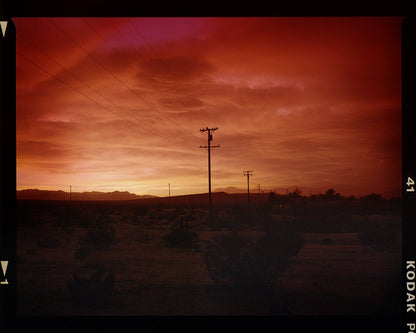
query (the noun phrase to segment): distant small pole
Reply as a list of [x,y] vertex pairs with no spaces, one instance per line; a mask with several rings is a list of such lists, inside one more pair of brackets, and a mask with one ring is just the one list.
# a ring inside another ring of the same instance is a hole
[[262,185],[258,184],[258,202],[260,200],[261,186]]
[[72,199],[72,186],[68,186],[70,187],[70,191],[69,196],[70,202]]
[[249,190],[249,177],[253,175],[252,174],[253,170],[249,170],[245,171],[243,169],[243,175],[246,176],[247,176],[247,196],[248,202],[250,201]]
[[169,206],[171,206],[171,196],[170,187],[170,183],[168,184],[169,188]]

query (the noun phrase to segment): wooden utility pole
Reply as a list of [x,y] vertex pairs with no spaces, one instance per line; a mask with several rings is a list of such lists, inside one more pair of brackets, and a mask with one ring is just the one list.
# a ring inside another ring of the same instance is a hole
[[259,183],[258,185],[258,202],[260,199],[261,190],[261,186]]
[[208,136],[208,144],[203,146],[201,144],[199,148],[203,148],[208,149],[208,174],[209,194],[209,222],[211,225],[212,221],[212,205],[211,186],[211,149],[215,148],[220,147],[219,145],[215,145],[215,146],[211,145],[211,141],[214,139],[211,133],[219,129],[217,127],[213,128],[209,128],[207,127],[199,130],[201,131],[199,132],[207,132]]
[[168,183],[169,189],[169,209],[171,206],[171,196],[170,187],[170,183]]
[[250,201],[249,190],[249,177],[253,175],[252,174],[253,170],[249,170],[245,171],[243,169],[243,175],[246,176],[247,176],[247,194],[248,202]]

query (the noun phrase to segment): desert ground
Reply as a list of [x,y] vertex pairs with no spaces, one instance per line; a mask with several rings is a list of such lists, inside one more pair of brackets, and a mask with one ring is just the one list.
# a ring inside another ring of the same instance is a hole
[[[209,223],[206,204],[168,203],[155,203],[151,200],[116,202],[36,201],[18,200],[17,239],[17,314],[25,316],[207,316],[329,315],[394,315],[399,313],[401,266],[401,218],[399,201],[380,199],[376,202],[354,199],[313,200],[300,197],[293,199],[267,198],[264,202],[240,203],[217,205],[213,222]],[[260,243],[271,230],[276,234],[276,246],[266,242]],[[235,247],[228,245],[229,239],[240,242]],[[290,239],[296,239],[297,247],[293,246]],[[270,257],[269,251],[278,255]]]

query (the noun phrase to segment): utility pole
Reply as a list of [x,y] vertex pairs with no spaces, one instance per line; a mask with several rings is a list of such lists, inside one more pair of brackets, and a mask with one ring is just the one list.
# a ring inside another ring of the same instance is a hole
[[258,184],[258,202],[260,200],[261,186],[262,185]]
[[72,186],[68,186],[70,187],[70,191],[69,196],[70,202],[72,199]]
[[212,206],[211,187],[211,149],[215,148],[220,147],[219,145],[215,145],[215,146],[211,145],[211,140],[212,142],[213,137],[211,132],[218,130],[218,128],[217,127],[211,128],[205,127],[207,128],[200,129],[200,132],[207,132],[208,136],[208,144],[203,146],[201,144],[199,148],[203,148],[208,149],[208,173],[209,193],[209,222],[211,225],[212,221]]
[[168,183],[169,189],[169,207],[171,207],[171,196],[170,187],[170,183]]
[[247,176],[247,194],[248,202],[250,201],[249,192],[249,177],[253,175],[252,174],[253,170],[249,170],[245,171],[243,169],[243,175],[246,176]]

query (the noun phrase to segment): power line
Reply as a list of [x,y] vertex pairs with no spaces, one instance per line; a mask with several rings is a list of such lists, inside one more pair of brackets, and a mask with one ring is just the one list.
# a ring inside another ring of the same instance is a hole
[[[133,24],[131,20],[127,21],[129,22],[130,26],[132,26],[135,31],[141,38],[145,43],[146,45],[155,55],[160,57],[159,53],[154,47],[150,45],[146,38],[137,27],[135,24]],[[213,123],[212,119],[209,118],[206,113],[201,113],[205,120],[211,123]],[[135,50],[137,50],[136,46],[132,45],[127,39],[117,28],[113,26],[118,32],[121,36],[122,35],[128,42],[130,46],[131,44]],[[161,58],[159,59],[163,62],[165,62],[163,58]],[[178,97],[174,97],[176,101],[178,101]],[[109,20],[112,25],[110,18]]]
[[[147,105],[152,109],[171,122],[176,126],[181,128],[185,130],[185,129],[161,112],[153,105],[138,94],[132,89],[122,80],[118,76],[112,72],[87,51],[85,48],[76,41],[64,30],[58,25],[50,18],[48,18],[50,22],[56,26],[63,34],[79,47],[82,51],[102,68],[110,74],[115,79],[126,88],[133,94]],[[108,44],[91,26],[85,23],[93,31],[107,44]],[[197,136],[192,133],[188,133],[195,137]]]
[[211,149],[216,148],[221,146],[218,145],[212,146],[210,142],[214,139],[211,133],[219,129],[217,127],[213,128],[209,128],[207,127],[199,130],[201,131],[199,132],[207,132],[208,136],[208,145],[204,145],[204,146],[200,145],[200,148],[204,148],[208,150],[208,172],[209,192],[209,223],[212,224],[212,207],[211,186]]
[[[146,44],[149,49],[156,55],[159,56],[158,52],[151,46],[149,44],[147,40],[142,33],[138,30],[136,26],[131,23],[131,20],[127,21],[139,35]],[[129,41],[123,33],[121,33],[119,29],[111,22],[110,18],[106,18],[110,23],[115,31],[126,40],[130,47],[136,51],[140,51],[136,46]],[[102,40],[108,45],[108,44],[99,34],[90,24],[86,22],[87,25],[100,36],[101,40]],[[166,97],[164,98],[168,97],[158,89],[155,91],[162,97]],[[179,98],[178,97],[174,95],[173,98],[174,99],[180,104]],[[119,51],[110,45],[109,46],[109,47],[116,51],[116,52],[120,52]],[[196,122],[192,119],[187,118],[189,117],[184,117],[186,118],[194,123]],[[161,82],[165,88],[166,86],[165,82]],[[164,62],[164,58],[160,58],[161,61]],[[203,114],[206,118],[207,118],[205,114]],[[195,136],[194,134],[191,135]]]
[[[18,53],[22,57],[61,83],[62,83],[71,88],[82,95],[108,111],[112,113],[121,119],[129,121],[136,125],[136,126],[149,133],[154,134],[169,141],[173,141],[172,139],[162,134],[156,132],[155,129],[150,130],[146,127],[144,127],[139,124],[131,119],[123,117],[112,110],[103,105],[88,95],[84,93],[73,87],[63,80],[58,78],[53,74],[48,71],[39,65],[35,63],[26,57]],[[27,41],[24,41],[47,57],[51,61],[53,62],[59,67],[82,83],[94,92],[100,96],[122,112],[123,112],[138,121],[142,121],[134,115],[126,111],[121,109],[121,107],[117,105],[105,96],[99,91],[86,82],[59,63],[38,47]]]
[[[38,64],[34,62],[30,59],[20,53],[20,52],[16,51],[17,56],[18,55],[24,59],[28,62],[35,66],[42,71],[49,75],[57,81],[73,90],[82,96],[93,102],[96,105],[112,113],[118,117],[125,120],[130,121],[137,126],[141,128],[146,130],[146,129],[129,119],[124,118],[112,110],[98,102],[94,99],[88,95],[84,93],[78,89],[72,86],[66,82],[50,72]],[[160,137],[168,140],[169,141],[173,141],[169,137],[155,133],[151,133]]]
[[99,106],[114,114],[115,114],[114,111],[99,103],[92,98],[76,88],[70,85],[66,82],[48,71],[41,66],[17,51],[16,50],[16,54],[35,66],[44,72],[49,75],[62,84],[70,88],[78,93],[91,101],[98,106]]
[[[145,43],[148,48],[152,51],[152,53],[159,57],[160,60],[164,63],[166,63],[164,58],[160,57],[160,56],[159,52],[151,45],[149,43],[147,39],[146,38],[137,27],[137,26],[132,23],[132,20],[128,20],[129,23]],[[211,123],[212,123],[212,119],[209,119],[205,113],[201,113],[205,120]],[[173,97],[180,105],[180,101],[177,96],[173,96]],[[136,46],[132,44],[125,38],[128,41],[129,45],[133,46],[134,49],[137,50]],[[120,35],[124,36],[116,27],[115,28]],[[164,82],[160,82],[162,83],[164,87],[166,87],[166,83]],[[158,89],[158,93],[161,95],[164,95],[159,91]],[[192,118],[191,120],[194,124],[196,123]],[[188,116],[186,118],[189,120]],[[111,22],[110,18],[109,21]]]

